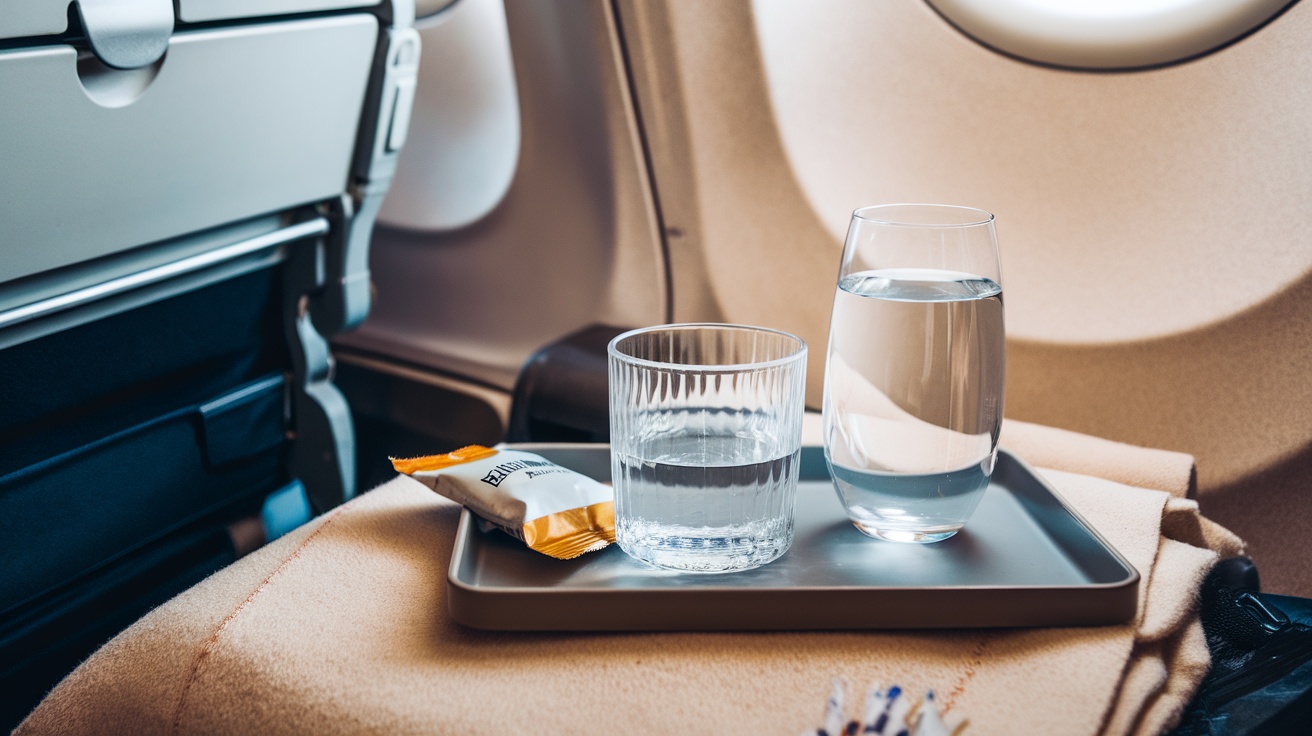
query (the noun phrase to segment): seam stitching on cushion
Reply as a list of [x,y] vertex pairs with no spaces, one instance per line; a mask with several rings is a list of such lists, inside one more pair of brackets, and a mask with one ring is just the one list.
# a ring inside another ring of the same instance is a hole
[[204,643],[193,661],[192,665],[179,697],[172,722],[170,733],[176,736],[181,732],[181,722],[187,699],[192,685],[198,678],[203,664],[215,648],[222,633],[236,617],[252,603],[293,560],[298,559],[309,544],[334,521],[339,517],[346,507],[341,507],[332,514],[271,572],[230,612],[224,617]]
[[964,671],[945,698],[943,706],[943,713],[946,714],[952,710],[957,700],[964,692],[967,686],[974,677],[982,662],[985,649],[993,637],[993,634],[984,634],[972,650]]

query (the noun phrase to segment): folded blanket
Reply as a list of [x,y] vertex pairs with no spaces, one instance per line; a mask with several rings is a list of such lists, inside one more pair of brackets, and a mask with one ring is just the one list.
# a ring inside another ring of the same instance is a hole
[[406,477],[391,481],[234,564],[157,609],[110,642],[61,683],[15,732],[20,734],[695,733],[801,733],[817,726],[834,676],[856,683],[895,682],[916,693],[934,689],[949,721],[969,718],[966,734],[1148,734],[1172,726],[1210,664],[1195,603],[1201,580],[1217,558],[1241,553],[1240,540],[1202,517],[1187,494],[1192,465],[1187,456],[1146,450],[1011,422],[1003,432],[1012,452],[1050,468],[1040,473],[1140,571],[1140,611],[1134,623],[1112,627],[938,632],[524,634],[479,632],[452,623],[446,610],[446,575],[459,508]]

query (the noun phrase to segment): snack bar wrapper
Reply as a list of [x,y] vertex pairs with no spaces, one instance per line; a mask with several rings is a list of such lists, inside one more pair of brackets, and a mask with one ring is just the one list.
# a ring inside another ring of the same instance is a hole
[[570,559],[604,547],[615,541],[613,493],[609,486],[529,452],[476,446],[463,447],[451,453],[408,459],[391,458],[394,469],[421,482],[441,495],[461,504],[486,521],[526,543],[529,548],[559,559]]

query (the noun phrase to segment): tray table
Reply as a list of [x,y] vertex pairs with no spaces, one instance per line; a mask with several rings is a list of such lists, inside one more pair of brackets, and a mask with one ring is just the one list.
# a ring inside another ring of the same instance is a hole
[[[454,620],[471,627],[492,630],[689,631],[1078,626],[1126,623],[1135,616],[1139,573],[1022,461],[1001,450],[991,484],[968,526],[951,539],[931,545],[899,544],[866,538],[848,522],[831,483],[821,447],[802,449],[794,544],[780,559],[755,570],[714,575],[678,573],[651,568],[628,557],[617,545],[567,562],[548,558],[499,532],[483,533],[468,509],[462,513],[449,570],[449,608]],[[607,445],[514,445],[606,482],[611,476]]]

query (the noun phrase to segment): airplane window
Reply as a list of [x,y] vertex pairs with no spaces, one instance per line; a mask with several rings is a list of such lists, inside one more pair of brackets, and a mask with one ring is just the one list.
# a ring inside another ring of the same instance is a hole
[[[1312,249],[1307,246],[1306,192],[1312,191],[1312,170],[1300,152],[1312,149],[1312,131],[1299,107],[1312,74],[1307,41],[1312,9],[1300,4],[1246,40],[1192,63],[1133,73],[1073,73],[1015,61],[987,50],[950,27],[924,3],[849,0],[810,4],[781,0],[754,0],[753,12],[771,114],[789,169],[836,250],[854,208],[877,201],[968,202],[999,215],[1008,294],[1008,335],[1016,339],[1065,344],[1148,340],[1218,324],[1300,282],[1312,269]],[[1224,288],[1198,288],[1224,274]]]
[[1291,4],[1290,0],[925,0],[955,27],[984,45],[1020,59],[1057,66],[1085,69],[1128,69],[1158,66],[1186,60],[1225,46],[1261,26]]

